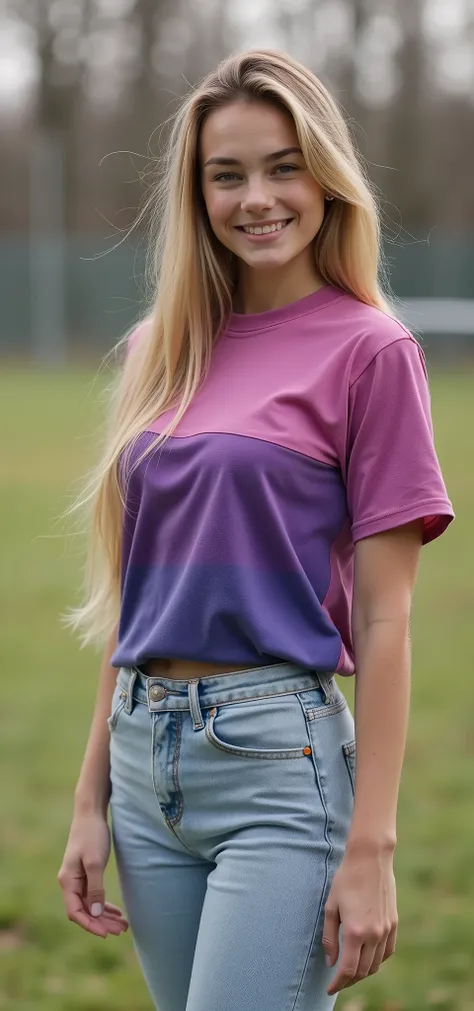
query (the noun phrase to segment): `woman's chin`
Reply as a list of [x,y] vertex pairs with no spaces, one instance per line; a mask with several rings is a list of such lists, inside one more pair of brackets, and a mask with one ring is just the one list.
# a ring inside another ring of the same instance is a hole
[[279,253],[275,252],[263,251],[258,255],[241,257],[248,266],[259,270],[281,268],[292,261],[296,254],[286,250]]

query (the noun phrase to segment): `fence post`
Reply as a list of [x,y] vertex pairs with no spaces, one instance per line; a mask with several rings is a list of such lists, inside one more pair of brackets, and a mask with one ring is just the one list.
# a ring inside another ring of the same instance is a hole
[[66,360],[66,295],[65,282],[66,248],[64,226],[64,160],[60,137],[41,131],[34,136],[30,166],[30,243],[29,247],[31,287],[31,346],[34,359],[42,366],[62,366]]

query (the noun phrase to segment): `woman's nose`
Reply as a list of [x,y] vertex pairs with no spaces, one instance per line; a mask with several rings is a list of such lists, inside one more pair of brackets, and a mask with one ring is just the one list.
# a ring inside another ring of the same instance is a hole
[[271,209],[275,204],[274,198],[263,181],[256,179],[249,182],[246,191],[245,195],[242,200],[241,205],[242,210],[252,210]]

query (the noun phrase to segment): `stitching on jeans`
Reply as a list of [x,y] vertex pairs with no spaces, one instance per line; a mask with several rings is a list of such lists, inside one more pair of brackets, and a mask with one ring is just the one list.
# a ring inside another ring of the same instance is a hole
[[151,752],[151,774],[153,790],[157,804],[164,819],[170,831],[187,852],[196,858],[202,859],[202,854],[189,848],[179,836],[174,829],[173,824],[168,817],[165,811],[163,811],[158,795],[156,787],[155,770],[154,763],[156,739],[155,734],[156,721],[153,718],[152,723],[152,730],[151,737],[152,741]]
[[355,794],[355,771],[356,749],[356,743],[355,740],[349,744],[344,745],[342,747],[345,763],[350,781],[353,797]]
[[[244,701],[262,701],[265,699],[277,698],[289,694],[297,694],[318,688],[316,684],[312,683],[305,688],[294,688],[283,691],[270,694],[251,696],[243,696],[240,694],[236,697],[225,702],[213,702],[203,703],[202,699],[199,701],[202,709],[212,708],[216,705],[222,706],[229,705]],[[170,710],[166,709],[154,710],[150,712],[189,711],[189,706],[187,709],[179,710]],[[136,702],[144,705],[148,705],[147,701],[133,696]],[[331,708],[323,704],[321,708],[324,706],[324,710]],[[183,694],[182,698],[185,699],[187,697]],[[168,699],[174,696],[168,695]],[[310,712],[319,710],[307,710]]]
[[161,811],[161,804],[158,795],[156,787],[155,772],[155,756],[156,734],[155,736],[156,721],[152,719],[151,744],[151,774],[154,794]]
[[173,759],[173,781],[178,801],[178,811],[176,816],[174,819],[170,819],[170,825],[174,826],[179,822],[182,816],[183,808],[183,799],[181,794],[178,773],[178,767],[181,744],[183,722],[182,717],[177,720],[177,729],[176,744]]
[[212,745],[228,754],[236,754],[242,757],[253,759],[260,759],[264,760],[269,759],[283,760],[292,759],[298,759],[307,757],[303,749],[288,749],[284,750],[270,749],[266,752],[255,748],[255,753],[252,753],[252,749],[247,749],[236,746],[228,745],[218,739],[210,728],[208,720],[205,727],[206,736]]
[[328,716],[334,715],[344,710],[347,706],[345,698],[342,698],[334,704],[315,709],[307,710],[306,714],[309,720],[323,719]]
[[124,709],[126,704],[126,699],[121,698],[114,711],[107,720],[107,724],[110,731],[114,731],[116,727],[118,719],[121,713]]
[[321,784],[318,765],[315,756],[313,747],[312,752],[313,766],[315,770],[316,780],[321,801],[325,815],[324,836],[327,843],[327,847],[325,863],[325,876],[316,917],[309,948],[305,963],[303,969],[300,982],[291,1011],[296,1011],[298,999],[305,977],[308,965],[313,951],[316,934],[320,920],[322,911],[325,905],[326,899],[326,892],[329,879],[329,867],[333,852],[333,847],[330,836],[330,822],[329,813]]

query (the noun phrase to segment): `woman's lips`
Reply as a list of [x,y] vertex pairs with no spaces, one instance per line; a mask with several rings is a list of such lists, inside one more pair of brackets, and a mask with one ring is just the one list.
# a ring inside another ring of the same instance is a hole
[[273,241],[281,235],[288,227],[294,219],[290,219],[285,219],[286,223],[280,229],[276,229],[273,231],[263,233],[253,234],[245,231],[243,226],[235,226],[250,242]]

